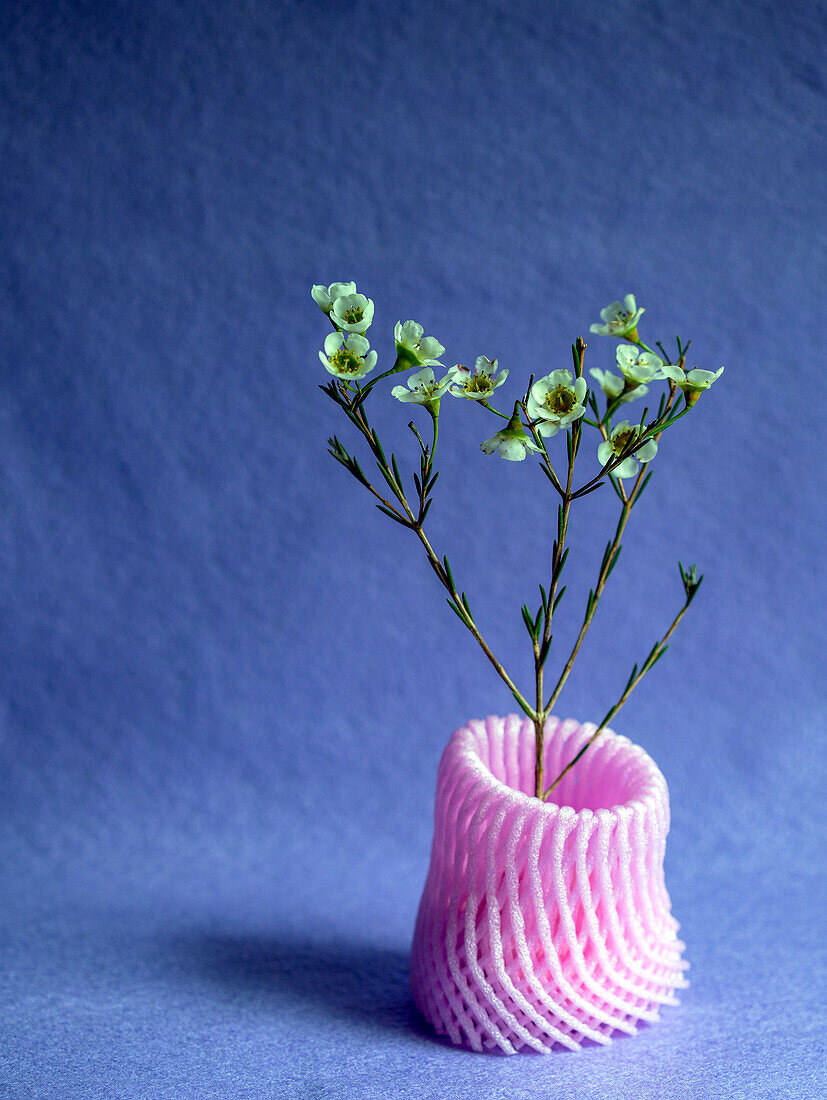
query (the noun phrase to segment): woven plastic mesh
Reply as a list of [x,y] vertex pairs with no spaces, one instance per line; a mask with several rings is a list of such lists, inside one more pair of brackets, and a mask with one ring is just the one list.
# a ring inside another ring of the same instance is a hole
[[[436,1031],[476,1050],[498,1048],[507,1054],[526,1048],[546,1053],[557,1046],[575,1049],[586,1039],[606,1045],[614,1032],[633,1033],[640,1021],[656,1021],[661,1006],[676,1004],[675,991],[686,986],[677,922],[672,917],[662,869],[670,815],[666,780],[649,756],[626,738],[607,729],[553,792],[554,802],[534,799],[534,731],[529,721],[513,716],[471,722],[452,735],[439,766],[431,862],[414,933],[411,980],[415,1003]],[[545,775],[555,777],[597,727],[550,718],[546,730]]]

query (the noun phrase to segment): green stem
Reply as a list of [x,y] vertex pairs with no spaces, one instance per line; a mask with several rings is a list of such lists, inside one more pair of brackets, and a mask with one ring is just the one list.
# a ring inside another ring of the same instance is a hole
[[668,640],[687,610],[691,602],[691,596],[685,603],[662,638],[655,645],[638,673],[630,678],[626,688],[620,698],[609,710],[595,731],[570,762],[566,765],[555,779],[542,794],[542,799],[546,800],[551,792],[577,763],[613,718],[625,704],[634,689],[665,650]]
[[508,420],[511,418],[508,415],[503,413],[491,406],[487,400],[482,400],[477,403],[489,411],[502,418]]

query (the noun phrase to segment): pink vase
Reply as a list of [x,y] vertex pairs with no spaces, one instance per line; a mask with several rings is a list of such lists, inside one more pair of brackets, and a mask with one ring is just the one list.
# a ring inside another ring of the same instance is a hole
[[[614,1032],[634,1033],[640,1021],[656,1021],[661,1005],[676,1005],[675,990],[686,987],[677,922],[672,917],[662,869],[670,815],[666,780],[649,756],[626,738],[607,729],[557,787],[547,803],[534,798],[534,731],[530,721],[513,716],[471,721],[452,735],[439,765],[431,862],[415,926],[411,978],[415,1003],[433,1027],[456,1043],[511,1053],[528,1048],[545,1053],[557,1046],[577,1049],[585,1038],[606,1045]],[[545,777],[551,782],[597,727],[549,718],[546,728]]]

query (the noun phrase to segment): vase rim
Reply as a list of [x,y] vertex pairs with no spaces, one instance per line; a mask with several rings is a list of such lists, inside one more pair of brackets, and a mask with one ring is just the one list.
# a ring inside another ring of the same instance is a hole
[[[651,756],[627,737],[606,726],[596,746],[615,745],[621,754],[620,767],[625,774],[631,766],[636,768],[631,780],[634,786],[629,796],[600,807],[577,807],[570,804],[538,800],[536,796],[510,784],[495,774],[490,763],[482,757],[478,737],[482,733],[490,735],[492,731],[514,736],[514,725],[518,725],[516,736],[521,737],[529,733],[533,740],[534,730],[531,721],[515,713],[503,716],[490,715],[483,719],[471,719],[454,731],[446,751],[458,750],[465,763],[493,790],[500,790],[513,802],[524,802],[528,808],[554,816],[563,816],[578,822],[607,815],[619,817],[635,816],[637,812],[657,811],[668,805],[668,790],[664,776]],[[580,729],[592,732],[597,728],[595,723],[583,722],[572,718],[560,719],[551,714],[545,724],[547,738],[562,730],[566,742]],[[618,765],[616,750],[608,761]]]

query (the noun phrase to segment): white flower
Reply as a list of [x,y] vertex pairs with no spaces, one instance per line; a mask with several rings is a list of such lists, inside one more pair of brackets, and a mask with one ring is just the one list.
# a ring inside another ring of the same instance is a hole
[[581,376],[574,381],[570,370],[556,370],[534,383],[529,394],[527,405],[527,412],[532,421],[536,422],[536,431],[544,437],[553,436],[562,429],[584,415],[585,409],[583,404],[587,391],[587,383]]
[[443,378],[439,382],[435,380],[434,372],[429,366],[410,376],[406,379],[407,387],[400,385],[393,387],[391,394],[400,401],[436,407],[441,398],[447,390],[453,378],[453,369]]
[[663,370],[664,364],[658,356],[647,352],[640,352],[638,348],[627,345],[622,345],[617,348],[616,358],[618,366],[627,384],[637,386],[664,378]]
[[374,368],[377,360],[376,350],[368,353],[369,343],[365,337],[350,333],[346,342],[343,332],[332,332],[326,338],[324,344],[324,352],[319,352],[320,361],[330,373],[343,380],[352,380],[362,378]]
[[643,308],[637,309],[634,295],[627,294],[622,303],[617,300],[599,312],[603,324],[592,324],[589,329],[592,333],[630,339],[634,342],[637,338],[637,324],[644,310]]
[[716,373],[700,369],[693,369],[687,372],[678,365],[664,364],[663,369],[665,376],[673,380],[684,393],[687,405],[692,406],[698,399],[700,393],[709,388],[712,384],[721,374],[725,368],[721,367]]
[[[608,440],[604,440],[598,447],[598,459],[603,467],[613,458],[620,455],[624,449],[641,434],[639,426],[631,427],[627,421],[622,421],[614,428]],[[629,478],[637,475],[639,468],[639,462],[647,462],[654,458],[659,447],[655,440],[650,438],[634,454],[625,459],[610,473],[619,478]]]
[[398,321],[394,330],[395,345],[398,361],[406,362],[413,366],[429,366],[433,365],[442,366],[438,359],[446,350],[434,337],[423,337],[424,330],[422,326],[413,320],[409,320],[403,323]]
[[624,403],[645,395],[648,391],[648,386],[641,385],[624,393],[624,379],[617,376],[608,371],[603,371],[597,368],[592,368],[589,373],[597,381],[606,396],[611,402],[620,396],[620,403]]
[[323,312],[329,315],[336,298],[356,293],[356,282],[334,282],[327,287],[323,285],[313,285],[311,292],[312,296]]
[[353,292],[337,297],[333,302],[330,314],[332,321],[341,329],[347,332],[363,334],[372,322],[374,313],[374,304],[372,300],[361,294]]
[[523,461],[529,452],[538,452],[539,448],[524,432],[521,428],[512,428],[509,421],[509,426],[483,442],[480,450],[489,455],[497,451],[502,458],[511,461]]
[[449,391],[453,396],[485,401],[493,394],[494,390],[504,383],[509,372],[505,369],[496,374],[498,363],[496,358],[492,361],[483,356],[476,358],[474,371],[458,363],[453,369],[453,383]]

